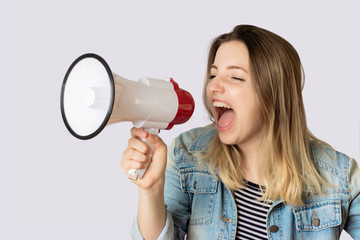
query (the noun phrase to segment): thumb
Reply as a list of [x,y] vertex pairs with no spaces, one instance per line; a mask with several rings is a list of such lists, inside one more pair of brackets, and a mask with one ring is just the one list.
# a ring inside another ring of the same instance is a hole
[[163,141],[160,137],[156,135],[148,134],[146,140],[153,145],[154,149],[154,151],[161,152],[166,152],[167,150],[166,144]]

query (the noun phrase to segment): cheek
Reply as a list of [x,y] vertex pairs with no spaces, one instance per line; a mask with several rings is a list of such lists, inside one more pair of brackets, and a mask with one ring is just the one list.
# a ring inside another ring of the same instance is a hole
[[261,128],[263,125],[263,120],[261,112],[261,108],[260,104],[257,99],[256,99],[253,104],[252,111],[253,124],[255,128]]
[[211,85],[209,81],[206,86],[206,94],[209,99],[209,95],[210,97],[212,92],[211,89]]
[[206,94],[208,101],[210,96],[209,86],[208,84],[205,89]]
[[261,110],[260,104],[258,100],[254,95],[250,94],[246,96],[244,96],[244,98],[239,101],[243,103],[240,106],[240,111],[247,122],[248,122],[252,125],[258,125],[262,123]]
[[207,107],[211,114],[212,115],[214,115],[214,109],[211,102],[211,91],[210,91],[208,86],[210,85],[207,85],[205,90],[207,91],[205,91],[206,95],[206,101]]
[[206,99],[210,108],[212,107],[210,102],[212,101],[210,101],[212,94],[212,92],[209,87],[209,83],[206,87],[206,92],[205,90],[206,95]]

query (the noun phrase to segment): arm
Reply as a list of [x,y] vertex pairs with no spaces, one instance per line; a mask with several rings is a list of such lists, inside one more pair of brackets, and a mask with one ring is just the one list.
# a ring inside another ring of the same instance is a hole
[[[146,240],[151,239],[157,239],[164,227],[166,218],[166,213],[164,201],[164,189],[167,148],[161,139],[157,136],[151,135],[140,129],[133,128],[131,131],[132,137],[129,141],[128,148],[124,151],[121,165],[126,173],[127,174],[129,169],[141,169],[151,162],[143,178],[132,181],[138,186],[139,200],[137,223],[142,236],[140,239],[145,238]],[[154,146],[154,150],[151,160],[149,156],[151,151],[150,147],[138,138],[145,138]]]
[[[162,231],[158,237],[158,240],[185,239],[188,229],[188,222],[190,218],[190,207],[191,203],[189,194],[182,191],[180,183],[180,174],[179,170],[176,165],[175,148],[175,142],[172,143],[168,150],[168,159],[166,171],[165,186],[165,202],[167,206],[166,219],[165,225]],[[140,228],[137,220],[133,221],[132,234],[132,239],[144,239],[140,233]]]
[[139,188],[139,194],[138,213],[137,220],[139,227],[144,239],[158,239],[158,237],[162,231],[165,225],[166,215],[166,211],[164,201],[164,194],[163,185],[162,187],[146,190]]

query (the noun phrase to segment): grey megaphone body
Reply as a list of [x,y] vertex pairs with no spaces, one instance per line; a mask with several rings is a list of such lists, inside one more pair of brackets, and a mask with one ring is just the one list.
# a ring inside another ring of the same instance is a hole
[[[138,81],[132,81],[124,78],[112,72],[105,60],[96,54],[90,53],[81,56],[73,62],[66,73],[62,86],[61,93],[61,109],[62,117],[67,128],[71,134],[77,138],[84,140],[93,138],[101,132],[107,125],[118,122],[127,121],[132,122],[135,127],[142,128],[153,134],[157,134],[160,129],[170,129],[176,124],[181,124],[189,120],[193,113],[195,105],[191,94],[180,88],[176,82],[172,79],[167,80],[150,78],[142,78]],[[147,169],[130,169],[129,173],[134,179],[141,178]],[[151,144],[147,143],[151,148]]]

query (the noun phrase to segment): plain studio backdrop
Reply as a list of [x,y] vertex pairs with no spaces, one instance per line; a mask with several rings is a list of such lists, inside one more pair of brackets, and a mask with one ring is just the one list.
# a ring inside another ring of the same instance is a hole
[[[360,85],[359,69],[360,63],[360,18],[358,1],[214,1],[208,0],[186,1],[123,1],[119,0],[85,1],[66,0],[56,1],[36,0],[32,1],[0,0],[0,170],[0,239],[9,240],[31,239],[44,240],[67,239],[71,240],[130,239],[130,227],[137,210],[137,189],[127,178],[119,164],[122,153],[127,145],[131,123],[125,122],[107,127],[96,138],[86,141],[76,139],[65,129],[60,112],[60,91],[64,75],[73,60],[84,53],[92,52],[101,55],[109,64],[113,71],[126,78],[136,80],[144,76],[161,78],[172,77],[195,97],[196,108],[192,118],[186,124],[175,126],[171,131],[162,131],[160,135],[168,145],[181,132],[209,123],[201,98],[208,48],[212,39],[220,34],[231,31],[234,26],[240,24],[253,24],[275,32],[289,41],[298,50],[307,76],[303,92],[308,124],[313,133],[337,149],[360,161],[359,133]],[[350,238],[344,233],[342,239]]]

